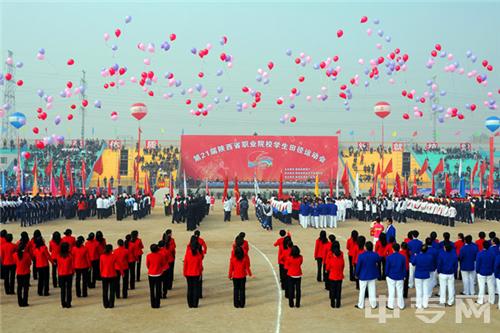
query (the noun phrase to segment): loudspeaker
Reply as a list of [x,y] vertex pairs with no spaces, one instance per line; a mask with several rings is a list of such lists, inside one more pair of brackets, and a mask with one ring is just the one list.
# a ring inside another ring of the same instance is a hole
[[409,177],[411,173],[411,153],[409,152],[403,152],[402,161],[402,175],[405,177]]

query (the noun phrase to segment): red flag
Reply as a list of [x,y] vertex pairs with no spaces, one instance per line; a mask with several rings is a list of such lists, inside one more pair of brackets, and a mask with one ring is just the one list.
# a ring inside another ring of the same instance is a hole
[[393,158],[391,158],[385,169],[382,174],[382,178],[385,178],[388,174],[393,172],[392,159]]
[[45,169],[45,175],[46,177],[50,177],[50,176],[52,172],[53,164],[51,159]]
[[100,184],[100,180],[99,176],[97,182],[96,195],[99,196],[101,195],[100,186],[101,188]]
[[278,195],[278,199],[281,199],[283,196],[283,172],[281,172],[280,175],[279,182]]
[[97,173],[98,175],[102,175],[103,171],[103,165],[102,154],[95,163],[93,171]]
[[402,191],[400,177],[398,173],[396,173],[395,183],[396,181],[395,189],[395,193],[398,197],[402,195]]
[[70,185],[69,191],[69,195],[71,196],[75,193],[75,189],[73,180],[71,166],[70,161],[71,160],[67,159],[66,168],[66,175],[68,179],[69,187]]
[[432,182],[431,195],[434,196],[435,194],[435,183],[434,174],[432,177]]
[[81,169],[81,173],[82,189],[82,194],[85,195],[86,195],[86,165],[84,159],[82,159]]
[[174,187],[172,174],[170,174],[169,183],[169,192],[171,200],[173,199],[174,191]]
[[433,175],[435,175],[443,172],[444,170],[444,160],[442,159],[440,159],[440,161],[436,167],[433,172]]
[[423,163],[421,168],[418,174],[419,178],[420,177],[427,171],[428,167],[428,159],[425,159],[424,163]]
[[408,177],[405,177],[404,180],[404,186],[403,195],[407,197],[408,195],[409,197],[409,184]]
[[35,157],[34,167],[33,165],[32,173],[34,178],[32,190],[32,195],[35,196],[39,193],[38,182],[38,173],[37,164],[37,160]]
[[339,129],[336,131],[336,135],[340,135],[341,133],[341,129]]
[[61,167],[59,178],[59,187],[60,195],[63,197],[67,196],[66,195],[66,188],[63,175],[63,171]]
[[239,201],[240,195],[239,189],[238,180],[237,176],[235,176],[234,187],[234,191],[236,206],[236,214],[239,215],[240,213]]
[[373,183],[371,196],[374,197],[376,196],[377,190],[377,185],[378,177],[380,174],[380,163],[378,163],[377,166],[375,174],[373,178]]
[[341,182],[344,188],[344,196],[347,197],[350,195],[349,186],[349,182],[348,167],[346,164],[344,170],[341,180]]
[[111,181],[108,180],[107,187],[107,194],[110,195],[112,194],[112,190]]
[[58,192],[57,187],[55,181],[55,180],[52,173],[50,175],[50,191],[54,197],[55,196],[59,193]]
[[479,165],[479,161],[476,161],[476,162],[473,169],[471,173],[470,184],[470,194],[473,195],[474,191],[474,179],[476,174],[478,170]]
[[412,196],[414,197],[418,196],[418,189],[416,175],[414,175],[413,185],[412,192]]
[[145,195],[149,194],[149,190],[148,177],[146,172],[144,176],[143,195],[144,193]]
[[450,198],[452,189],[451,183],[449,179],[448,173],[445,173],[445,196]]
[[222,201],[225,202],[227,198],[228,188],[228,179],[227,174],[224,179],[224,185]]

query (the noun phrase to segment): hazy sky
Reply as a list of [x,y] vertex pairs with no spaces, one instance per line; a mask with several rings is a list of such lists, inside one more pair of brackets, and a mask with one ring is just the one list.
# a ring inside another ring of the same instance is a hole
[[[373,114],[373,103],[382,100],[392,103],[393,113],[386,121],[386,141],[395,130],[397,137],[409,137],[416,129],[420,141],[431,140],[432,118],[429,103],[419,104],[425,116],[419,120],[413,117],[413,102],[400,96],[402,89],[414,90],[422,97],[428,79],[436,75],[439,89],[448,92],[439,102],[445,107],[457,107],[465,116],[465,120],[449,119],[438,125],[440,141],[462,141],[475,133],[487,133],[483,123],[486,117],[498,113],[482,106],[490,90],[499,101],[500,74],[499,2],[452,2],[446,1],[404,4],[398,1],[352,3],[332,1],[301,2],[297,1],[206,1],[73,1],[13,2],[1,1],[0,36],[2,64],[6,58],[7,50],[15,51],[14,62],[23,61],[24,67],[17,70],[16,78],[25,82],[16,92],[17,109],[29,117],[23,133],[32,137],[31,127],[48,128],[48,134],[79,137],[81,116],[76,112],[73,121],[66,120],[70,105],[79,101],[78,97],[60,98],[59,93],[70,80],[77,87],[82,70],[86,70],[88,83],[87,134],[106,138],[136,134],[137,122],[130,116],[129,107],[133,102],[145,102],[149,108],[149,114],[141,123],[147,138],[177,139],[183,128],[186,134],[232,134],[333,135],[341,128],[343,140],[380,139],[380,121]],[[380,66],[380,79],[372,81],[363,73],[370,59],[386,55],[396,48],[409,55],[408,70],[387,77],[384,64]],[[101,69],[116,64],[128,67],[123,87],[104,90],[103,84],[112,80],[100,76]],[[150,97],[128,79],[132,76],[139,77],[141,72],[150,70],[158,74],[159,82],[150,86],[156,96]],[[323,71],[313,69],[313,64],[334,56],[339,55],[340,76],[334,83]],[[359,87],[352,87],[351,111],[346,111],[339,96],[340,87],[356,74],[360,76]],[[240,90],[244,85],[262,92],[262,101],[257,108],[237,112],[237,101],[251,103],[251,97]],[[424,67],[436,42],[455,56],[452,62],[438,57],[432,71]],[[36,93],[39,88],[55,98],[46,122],[36,119],[36,108],[46,106]],[[188,111],[199,102],[215,105],[207,117],[194,117]],[[488,87],[480,86],[465,74],[474,69],[488,74]],[[203,49],[208,42],[214,45],[209,55],[202,59],[189,53],[191,48]],[[199,82],[209,93],[202,99],[199,93],[181,95],[181,90],[194,87]],[[443,72],[443,67],[456,61],[466,70],[463,75]],[[183,84],[179,87],[169,87],[162,75],[171,71]],[[306,67],[295,65],[294,60],[302,51],[313,59]],[[255,81],[259,67],[269,72],[270,84]],[[136,47],[139,42],[156,44],[156,53],[142,52]],[[166,53],[159,47],[173,32],[178,36]],[[229,69],[219,58],[221,51],[234,57],[233,68]],[[298,119],[296,123],[281,124],[279,120],[286,112]],[[494,65],[494,72],[486,72],[480,64],[484,58]],[[287,97],[294,86],[302,93],[292,101]],[[35,59],[39,48],[46,48],[46,58],[42,61]],[[469,49],[479,58],[474,65],[465,55]],[[316,99],[324,85],[328,99],[323,102]],[[379,29],[392,38],[390,44],[376,34]],[[465,103],[476,103],[478,107],[475,113],[465,109]],[[112,111],[119,112],[119,120],[114,122],[109,118]],[[61,115],[64,119],[59,126],[54,125],[55,115]],[[223,47],[218,42],[224,34],[229,42]],[[77,63],[70,68],[65,64],[70,57]],[[100,110],[93,106],[95,99],[103,102]],[[269,60],[276,64],[272,71],[266,70]],[[336,35],[337,29],[343,29],[345,35],[339,39]],[[161,95],[170,92],[175,95],[166,101]],[[113,35],[116,28],[123,30],[119,39]],[[369,16],[366,24],[358,23],[363,15]],[[276,105],[276,98],[285,97],[283,105]],[[411,120],[401,119],[404,112],[410,113]],[[107,32],[112,36],[106,44],[103,36]],[[150,67],[143,64],[144,57],[151,60]],[[190,107],[184,103],[188,97],[194,102]],[[124,21],[128,14],[133,18],[128,25]],[[293,51],[291,58],[285,54],[287,48]],[[299,83],[297,77],[305,76],[305,83]],[[217,95],[221,99],[218,105],[212,101]],[[217,94],[216,87],[223,87],[223,93]],[[374,31],[370,37],[366,32],[369,27]],[[201,79],[196,75],[201,71],[206,75]],[[116,53],[111,50],[112,44],[118,46]],[[358,63],[360,58],[365,59],[365,66]],[[306,101],[307,94],[313,97],[311,102]],[[230,96],[230,102],[224,102],[224,96]],[[363,87],[366,80],[370,82],[369,88]],[[382,44],[382,51],[376,48],[377,43]],[[295,104],[294,110],[288,108],[291,102]],[[380,24],[374,25],[374,19],[380,19]],[[220,68],[224,75],[215,75]]]

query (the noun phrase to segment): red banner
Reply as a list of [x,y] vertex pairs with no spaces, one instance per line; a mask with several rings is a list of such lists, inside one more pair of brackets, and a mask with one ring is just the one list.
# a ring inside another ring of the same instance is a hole
[[425,146],[425,150],[433,150],[438,148],[439,146],[437,142],[427,142]]
[[122,146],[122,144],[121,140],[108,140],[108,148],[112,149],[113,150],[121,150]]
[[338,152],[338,139],[334,136],[235,136],[229,135],[215,136],[193,135],[183,135],[181,138],[182,166],[188,177],[204,180],[223,180],[226,175],[232,177],[236,174],[240,181],[253,181],[256,174],[258,180],[265,181],[278,181],[282,171],[286,181],[303,181],[314,180],[317,174],[322,181],[328,181],[329,174],[337,174]]
[[368,142],[358,142],[357,145],[358,145],[358,149],[364,151],[366,151],[370,149],[370,143]]
[[465,143],[460,143],[460,149],[463,151],[470,151],[472,150],[472,146],[471,143],[463,142]]
[[145,148],[148,149],[156,149],[158,146],[158,140],[145,140]]
[[404,150],[404,143],[402,142],[393,142],[392,145],[392,151],[395,152],[403,152]]

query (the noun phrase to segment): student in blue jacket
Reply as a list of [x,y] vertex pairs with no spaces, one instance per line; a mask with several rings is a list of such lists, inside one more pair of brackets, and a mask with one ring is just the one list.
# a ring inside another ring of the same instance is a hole
[[389,217],[387,220],[387,226],[385,231],[387,240],[390,243],[395,243],[396,241],[396,230],[393,224],[393,222],[392,218]]
[[490,246],[490,242],[484,242],[483,246],[483,250],[478,253],[476,259],[476,269],[478,286],[479,290],[477,304],[484,304],[485,289],[485,285],[487,285],[488,291],[488,300],[490,304],[494,304],[495,300],[495,292],[494,277],[493,273],[494,267],[495,257],[489,250]]
[[367,287],[368,289],[368,296],[370,305],[373,309],[377,307],[376,294],[376,281],[379,275],[378,264],[380,258],[378,254],[373,252],[373,242],[366,242],[365,247],[366,251],[359,255],[356,266],[356,275],[359,280],[359,291],[358,304],[354,306],[360,309],[364,308],[365,294]]
[[471,296],[475,294],[474,282],[475,278],[475,263],[478,252],[478,248],[476,244],[472,242],[472,236],[468,234],[465,238],[465,242],[464,246],[460,249],[459,256],[460,266],[462,278],[463,286],[463,290],[462,294],[467,296]]
[[[408,243],[408,247],[410,254],[410,259],[416,255],[417,254],[419,254],[423,243],[418,239],[419,233],[417,230],[413,230],[412,233],[412,238]],[[409,277],[409,283],[408,281],[409,288],[413,288],[414,286],[415,274],[415,266],[411,265],[410,264]]]
[[437,264],[437,271],[439,275],[440,295],[440,304],[444,305],[445,303],[450,306],[454,305],[455,295],[455,273],[458,267],[458,258],[454,249],[449,242],[444,245],[444,249],[439,252]]
[[317,202],[316,202],[312,204],[310,208],[312,211],[312,221],[314,225],[314,229],[315,227],[316,229],[320,227],[320,204]]
[[329,213],[328,220],[328,224],[329,228],[337,228],[337,215],[338,207],[334,200],[330,200],[328,204],[329,210],[328,215]]
[[[438,255],[441,250],[439,250],[439,243],[438,243],[434,241],[430,238],[426,238],[425,243],[427,245],[428,251],[427,251],[433,258],[433,268],[430,273],[429,295],[429,297],[432,297],[432,292],[434,288],[437,284],[438,275],[437,272],[437,267]],[[434,245],[437,244],[437,246]]]
[[387,307],[392,310],[394,307],[394,299],[396,293],[397,300],[397,304],[400,310],[405,308],[404,299],[404,279],[406,275],[406,260],[405,256],[399,253],[400,249],[400,244],[394,243],[392,247],[394,252],[386,258],[385,271],[388,292],[388,296]]
[[321,202],[319,205],[320,223],[320,228],[322,228],[323,229],[328,227],[327,223],[329,212],[329,208],[327,203],[325,202]]
[[415,268],[415,279],[416,301],[416,305],[417,309],[428,308],[429,293],[430,285],[430,273],[433,269],[434,265],[434,259],[431,254],[428,253],[428,247],[425,243],[421,249],[420,253],[415,255],[411,257],[411,263]]
[[[496,287],[500,294],[500,255],[497,255],[495,260],[494,269],[494,275],[496,279]],[[498,308],[500,311],[500,296],[499,299],[498,304]]]
[[304,228],[307,228],[309,223],[308,222],[309,208],[309,204],[306,198],[305,197],[303,201],[300,205],[299,216],[299,221],[300,225]]

